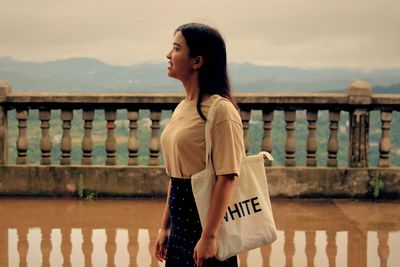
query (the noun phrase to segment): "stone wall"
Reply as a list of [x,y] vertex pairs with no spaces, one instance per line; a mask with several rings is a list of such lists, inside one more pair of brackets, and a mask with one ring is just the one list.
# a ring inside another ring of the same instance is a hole
[[[84,196],[94,192],[96,196],[141,197],[164,197],[167,191],[168,179],[163,166],[156,167],[144,166],[103,166],[99,165],[87,166],[74,165],[70,166],[42,166],[38,165],[26,166],[9,165],[0,167],[0,196],[47,196],[78,197],[80,192],[84,191]],[[270,197],[282,197],[286,198],[301,197],[320,197],[333,198],[344,197],[359,198],[372,197],[373,180],[378,179],[383,182],[383,187],[379,192],[379,197],[400,198],[400,172],[391,168],[335,168],[319,167],[315,168],[299,167],[266,167]]]

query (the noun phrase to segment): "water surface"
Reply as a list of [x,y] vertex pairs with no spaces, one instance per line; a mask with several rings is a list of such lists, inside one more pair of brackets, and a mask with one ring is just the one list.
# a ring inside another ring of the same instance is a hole
[[[154,243],[160,223],[164,204],[164,200],[98,200],[90,201],[67,199],[0,199],[0,266],[79,266],[132,266],[143,267],[164,266],[153,258]],[[258,267],[271,266],[356,266],[389,266],[396,267],[400,266],[400,201],[382,202],[339,200],[274,200],[272,205],[278,230],[278,240],[271,245],[239,255],[240,266]]]

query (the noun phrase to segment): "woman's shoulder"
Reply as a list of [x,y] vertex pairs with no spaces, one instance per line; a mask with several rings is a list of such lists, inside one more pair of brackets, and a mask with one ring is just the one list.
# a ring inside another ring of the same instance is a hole
[[210,100],[215,101],[219,99],[221,99],[216,105],[214,111],[214,115],[213,124],[215,125],[224,121],[232,121],[236,122],[241,123],[241,120],[239,112],[234,105],[229,99],[222,97],[218,95],[212,95],[211,97],[210,95]]
[[182,101],[180,101],[176,107],[174,109],[171,116],[171,119],[178,115],[178,114],[182,114],[180,113],[184,112],[184,108],[185,104],[183,99]]

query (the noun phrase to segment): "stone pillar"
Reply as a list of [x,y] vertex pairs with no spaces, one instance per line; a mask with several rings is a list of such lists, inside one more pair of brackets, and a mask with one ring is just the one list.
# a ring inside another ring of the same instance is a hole
[[61,252],[63,256],[63,265],[61,266],[70,267],[72,266],[71,261],[72,246],[71,237],[71,229],[67,228],[62,228],[60,229],[62,238],[61,245]]
[[51,159],[52,143],[51,138],[49,132],[50,132],[50,128],[51,110],[49,109],[39,109],[39,119],[41,122],[40,128],[42,129],[42,134],[40,140],[41,159],[40,164],[43,165],[51,165]]
[[0,229],[0,266],[9,266],[9,262],[8,255],[9,251],[8,250],[8,228],[4,226],[3,225]]
[[149,165],[152,166],[158,166],[159,164],[160,139],[160,128],[161,110],[150,110],[150,118],[152,122],[151,127],[151,138],[149,146],[150,157],[149,158]]
[[107,122],[107,135],[105,143],[106,155],[106,165],[116,165],[116,157],[117,143],[115,135],[115,122],[117,118],[117,112],[116,108],[111,110],[105,110],[105,119]]
[[271,257],[272,248],[271,244],[269,245],[267,245],[260,248],[262,257],[262,261],[263,267],[271,267],[270,259]]
[[90,228],[82,228],[83,239],[82,248],[84,256],[85,262],[85,267],[91,267],[93,266],[92,261],[92,255],[94,247],[94,245],[92,242],[92,229]]
[[285,237],[284,244],[285,262],[286,262],[285,267],[292,267],[294,266],[293,261],[294,254],[295,254],[294,231],[290,230],[286,230],[284,234],[284,239]]
[[367,267],[367,232],[363,230],[359,230],[358,228],[353,228],[348,231],[348,237],[347,262],[348,260],[347,266],[354,266]]
[[148,248],[151,255],[151,263],[150,267],[159,267],[158,262],[154,255],[155,247],[156,240],[159,232],[159,228],[151,227],[148,230],[149,237],[149,241]]
[[[262,151],[266,151],[272,154],[273,145],[272,144],[272,124],[274,112],[273,110],[265,109],[262,110],[263,117],[264,127],[263,125],[264,131],[264,132],[262,144],[261,149]],[[265,161],[265,165],[267,166],[271,166],[273,162],[269,161]]]
[[307,231],[305,232],[306,240],[306,246],[305,250],[307,261],[307,267],[314,267],[315,265],[315,258],[317,249],[316,244],[316,232],[314,231]]
[[17,152],[17,156],[16,163],[19,164],[27,164],[28,157],[28,151],[29,145],[28,147],[27,127],[27,123],[29,115],[29,110],[28,108],[20,109],[17,108],[16,113],[16,118],[18,121],[18,137],[16,142]]
[[129,129],[128,148],[129,154],[128,161],[128,165],[138,165],[138,157],[139,145],[137,133],[138,131],[138,126],[137,122],[139,118],[139,110],[135,110],[129,109],[127,114],[129,122]]
[[93,109],[83,109],[82,116],[83,121],[84,119],[84,135],[81,144],[82,151],[82,155],[81,164],[84,165],[91,165],[92,163],[93,140],[92,135],[93,122],[95,115],[95,110]]
[[336,266],[337,249],[336,238],[336,232],[331,230],[329,230],[326,232],[327,238],[327,242],[325,251],[328,258],[329,266]]
[[52,230],[50,227],[46,226],[42,227],[41,226],[41,230],[42,238],[40,248],[41,248],[42,256],[42,267],[49,267],[51,266],[50,261],[50,256],[52,249],[51,234]]
[[128,237],[129,235],[128,243],[128,249],[130,261],[129,267],[137,267],[137,263],[136,260],[138,252],[138,229],[136,228],[132,228],[128,229]]
[[391,128],[390,124],[393,118],[392,110],[388,110],[382,109],[381,112],[381,119],[382,125],[381,127],[382,131],[381,138],[379,146],[380,156],[378,164],[379,167],[390,167],[390,154],[392,146],[391,141],[390,132]]
[[371,87],[368,83],[361,81],[355,81],[349,85],[347,89],[348,97],[348,103],[350,104],[349,115],[350,128],[349,135],[349,148],[348,159],[350,167],[368,167],[368,141],[369,123],[370,113],[368,107],[371,103]]
[[72,125],[71,121],[73,120],[73,110],[71,109],[61,109],[61,114],[62,126],[63,132],[60,144],[61,156],[60,164],[63,165],[70,165],[71,163],[72,140],[71,135],[71,129]]
[[21,227],[17,229],[18,233],[18,239],[17,248],[19,256],[19,266],[23,267],[27,267],[28,265],[27,258],[27,254],[29,250],[29,242],[28,237],[29,229],[26,227]]
[[11,93],[11,86],[7,82],[0,80],[0,165],[2,165],[7,164],[8,160],[8,138],[7,136],[8,128],[7,111],[5,107],[1,104],[4,100],[7,95]]
[[331,110],[329,111],[330,131],[330,135],[328,141],[327,149],[328,153],[327,166],[330,167],[337,167],[337,153],[339,148],[339,144],[337,134],[339,126],[340,114],[340,110]]
[[389,266],[387,265],[390,252],[390,248],[388,242],[389,236],[389,232],[387,231],[379,231],[377,232],[378,238],[378,253],[380,261],[380,266]]
[[318,119],[318,110],[307,110],[306,117],[307,115],[308,127],[308,133],[306,149],[307,153],[306,166],[310,167],[312,166],[313,167],[317,166],[317,156],[318,143],[316,133],[317,127],[316,123]]
[[242,267],[251,267],[249,266],[248,266],[247,262],[248,260],[248,256],[249,252],[248,251],[244,251],[240,253],[238,259],[239,266]]
[[107,238],[105,246],[106,251],[107,255],[107,266],[111,267],[115,267],[115,256],[117,248],[116,241],[116,229],[114,229],[106,228],[106,234]]
[[287,167],[291,167],[296,165],[296,158],[295,160],[296,148],[295,128],[296,114],[296,110],[284,110],[284,114],[286,125],[285,127],[286,131],[285,152],[285,166]]
[[243,127],[243,138],[246,154],[248,153],[250,144],[249,143],[248,137],[249,123],[251,115],[251,110],[241,110],[240,113],[241,118]]

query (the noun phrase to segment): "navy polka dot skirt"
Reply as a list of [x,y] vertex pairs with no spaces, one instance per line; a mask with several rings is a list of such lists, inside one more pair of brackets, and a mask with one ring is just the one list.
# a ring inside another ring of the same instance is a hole
[[[170,225],[170,235],[168,239],[166,267],[194,267],[193,252],[198,240],[199,240],[202,232],[202,229],[194,198],[192,191],[190,179],[171,178],[171,185],[169,201]],[[234,256],[224,261],[220,261],[214,258],[206,261],[203,263],[203,267],[237,267],[237,257]]]

